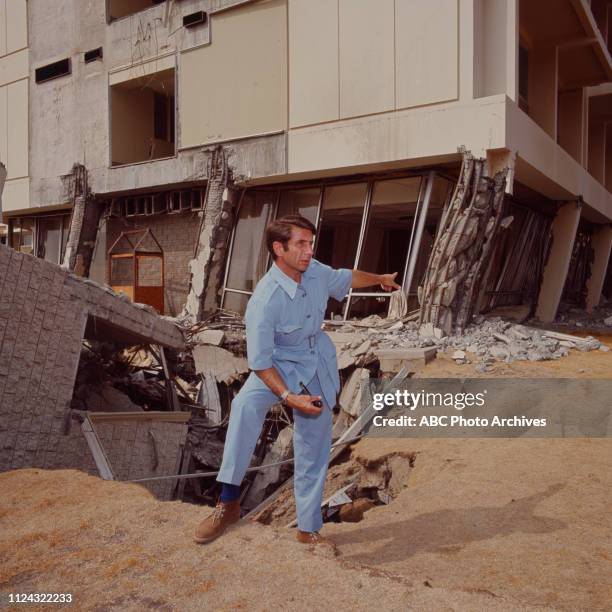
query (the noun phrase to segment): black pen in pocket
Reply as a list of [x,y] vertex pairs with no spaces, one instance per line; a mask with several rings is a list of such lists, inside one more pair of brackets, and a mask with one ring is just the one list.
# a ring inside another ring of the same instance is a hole
[[[300,386],[303,392],[308,395],[312,395],[311,394],[307,387],[301,382],[300,381]],[[316,400],[312,402],[313,405],[317,407],[322,407],[322,401],[320,400]]]

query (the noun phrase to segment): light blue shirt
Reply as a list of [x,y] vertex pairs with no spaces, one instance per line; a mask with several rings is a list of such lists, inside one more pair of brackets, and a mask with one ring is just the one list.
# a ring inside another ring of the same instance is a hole
[[299,284],[285,274],[275,263],[258,283],[252,296],[248,303],[245,315],[248,365],[253,371],[275,367],[292,393],[301,393],[300,382],[306,385],[317,373],[327,405],[334,407],[340,386],[335,347],[329,337],[321,329],[329,296],[341,302],[349,291],[352,279],[352,271],[348,269],[335,269],[312,259]]

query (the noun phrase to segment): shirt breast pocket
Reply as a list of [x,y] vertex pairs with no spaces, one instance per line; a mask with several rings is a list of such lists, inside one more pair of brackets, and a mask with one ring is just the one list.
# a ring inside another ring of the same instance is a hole
[[291,323],[287,322],[278,324],[275,329],[275,344],[282,346],[288,346],[298,344],[302,341],[302,335],[303,323]]

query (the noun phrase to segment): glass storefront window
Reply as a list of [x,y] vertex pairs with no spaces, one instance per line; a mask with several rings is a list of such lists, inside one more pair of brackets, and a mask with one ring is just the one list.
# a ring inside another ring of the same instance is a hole
[[[397,283],[406,284],[409,268],[412,280],[409,295],[409,308],[417,307],[416,290],[425,273],[440,217],[452,189],[450,181],[434,175],[429,204],[426,212],[423,198],[428,179],[425,174],[411,177],[388,178],[374,181],[266,191],[251,190],[246,192],[234,233],[234,244],[228,267],[223,307],[243,314],[251,292],[271,263],[264,242],[264,229],[276,210],[275,218],[291,214],[300,214],[316,225],[318,215],[318,231],[315,244],[315,258],[335,268],[357,268],[374,273],[397,272]],[[326,318],[363,317],[373,314],[386,316],[390,299],[378,285],[354,291],[341,303],[330,298]],[[414,251],[420,232],[419,252]]]
[[55,217],[46,217],[38,219],[37,253],[37,257],[53,263],[60,263],[60,256],[62,248],[62,217],[57,216]]
[[[375,182],[374,186],[365,236],[360,256],[359,269],[378,274],[389,272],[398,272],[397,280],[401,283],[414,223],[421,182],[421,177],[413,177]],[[370,290],[380,292],[380,287],[376,286]]]
[[439,223],[444,209],[452,192],[453,185],[449,180],[436,176],[433,182],[432,191],[421,238],[419,251],[416,260],[413,277],[409,288],[405,288],[409,297],[409,308],[418,308],[417,293],[417,288],[423,282]]
[[367,190],[367,182],[326,187],[324,191],[315,258],[335,268],[354,268]]
[[278,218],[288,215],[300,215],[309,220],[312,224],[316,226],[318,208],[320,197],[320,188],[309,188],[305,189],[291,190],[281,192],[278,212],[276,216]]
[[238,313],[243,314],[246,310],[247,303],[250,298],[250,294],[237,293],[229,291],[225,292],[223,307],[226,310],[232,311]]
[[254,191],[245,193],[241,203],[238,219],[235,229],[231,258],[227,279],[226,286],[228,288],[252,292],[260,279],[267,270],[268,258],[268,253],[265,242],[264,231],[274,212],[277,196],[277,191]]
[[11,247],[20,252],[28,254],[33,254],[34,248],[35,218],[18,218],[11,221]]
[[382,296],[365,296],[359,295],[351,297],[350,305],[347,316],[348,320],[356,318],[357,319],[372,315],[378,315],[386,318],[389,306],[389,298]]

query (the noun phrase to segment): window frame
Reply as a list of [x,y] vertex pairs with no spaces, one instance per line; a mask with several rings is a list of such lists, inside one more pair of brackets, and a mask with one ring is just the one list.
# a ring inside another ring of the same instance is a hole
[[[317,241],[321,227],[321,215],[326,187],[366,182],[367,185],[361,221],[359,237],[352,268],[356,268],[360,259],[370,218],[372,197],[375,184],[380,181],[403,178],[421,178],[416,209],[407,253],[400,284],[407,295],[415,296],[414,291],[409,295],[406,283],[411,285],[414,271],[420,248],[420,242],[427,215],[435,181],[439,178],[448,181],[449,185],[443,207],[447,206],[453,192],[456,179],[435,170],[395,173],[391,174],[328,180],[311,183],[292,183],[280,185],[264,185],[252,189],[257,190],[276,191],[275,204],[272,219],[276,219],[281,199],[281,194],[286,191],[296,191],[300,189],[319,188],[319,196],[316,217],[317,234],[315,236],[314,248],[316,253]],[[225,307],[226,294],[231,293],[251,296],[253,292],[228,287],[227,282],[234,249],[234,240],[241,206],[248,188],[244,188],[241,193],[235,215],[225,266],[221,300],[221,309]],[[383,291],[367,292],[350,288],[342,306],[342,320],[347,321],[352,299],[357,297],[390,298],[389,293]],[[272,265],[268,254],[267,269]],[[408,275],[411,265],[413,269],[412,274]]]
[[[19,215],[8,219],[7,246],[11,245],[15,224],[21,225],[22,221],[26,219],[30,219],[34,222],[32,242],[32,251],[31,255],[44,261],[49,261],[61,266],[65,252],[64,238],[66,237],[66,244],[69,236],[70,228],[70,223],[72,215],[72,210],[65,210],[46,214],[34,215]],[[59,261],[53,262],[42,258],[38,256],[38,252],[40,237],[40,221],[43,219],[54,218],[57,217],[62,219],[60,226],[60,238]],[[68,225],[65,229],[63,218],[68,217],[69,221]],[[21,253],[21,234],[20,238],[19,249],[13,249]]]

